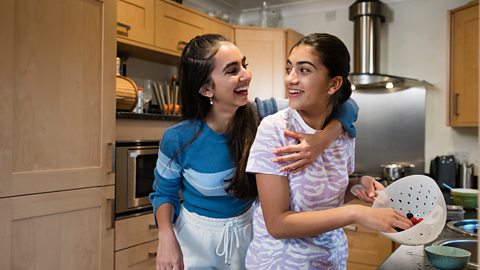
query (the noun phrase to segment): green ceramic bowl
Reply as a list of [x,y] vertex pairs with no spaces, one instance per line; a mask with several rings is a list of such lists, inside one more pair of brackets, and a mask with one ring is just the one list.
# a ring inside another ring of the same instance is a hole
[[478,195],[478,190],[474,189],[456,188],[454,188],[450,191],[453,198],[453,201],[455,205],[461,205],[466,209],[473,209],[477,207]]
[[438,269],[445,270],[457,270],[464,269],[467,265],[471,256],[471,252],[463,249],[447,246],[426,246],[425,250],[427,257],[431,264],[433,266]]

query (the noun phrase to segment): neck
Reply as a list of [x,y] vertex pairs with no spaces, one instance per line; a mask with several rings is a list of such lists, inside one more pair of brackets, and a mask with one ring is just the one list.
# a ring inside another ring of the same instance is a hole
[[300,110],[298,112],[307,125],[316,130],[322,130],[324,127],[326,123],[327,118],[330,116],[332,110],[331,106],[327,106],[329,107],[316,111],[312,111]]
[[213,106],[212,110],[209,113],[206,119],[206,122],[209,127],[213,130],[218,133],[226,133],[228,129],[230,123],[236,111],[229,111],[218,108],[218,106]]

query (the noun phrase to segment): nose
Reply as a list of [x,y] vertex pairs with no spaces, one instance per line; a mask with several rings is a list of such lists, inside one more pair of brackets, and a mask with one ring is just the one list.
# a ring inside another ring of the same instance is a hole
[[291,69],[289,73],[287,73],[284,80],[286,86],[287,85],[294,84],[298,83],[298,78],[296,74],[295,69]]
[[252,78],[252,74],[251,74],[250,70],[249,70],[246,68],[242,67],[242,71],[240,75],[240,81],[245,81],[250,82]]

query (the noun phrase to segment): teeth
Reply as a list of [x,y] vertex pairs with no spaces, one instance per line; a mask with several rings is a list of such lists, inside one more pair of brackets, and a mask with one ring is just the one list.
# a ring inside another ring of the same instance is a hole
[[303,91],[296,90],[289,90],[289,94],[299,94]]
[[233,91],[237,92],[248,91],[248,87],[240,87],[242,88],[238,88]]

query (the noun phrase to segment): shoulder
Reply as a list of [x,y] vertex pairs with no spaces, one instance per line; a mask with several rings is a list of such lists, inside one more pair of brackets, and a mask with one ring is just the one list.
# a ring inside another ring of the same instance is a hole
[[199,126],[198,121],[188,120],[184,120],[167,128],[164,132],[164,137],[184,137],[193,134],[197,131]]
[[260,123],[259,129],[272,128],[279,129],[283,128],[283,129],[287,127],[289,115],[289,110],[288,108],[277,112],[277,113],[266,116]]
[[161,144],[165,147],[169,146],[172,147],[176,147],[183,144],[191,139],[199,129],[199,125],[196,121],[188,120],[184,120],[174,125],[169,127],[164,131]]

